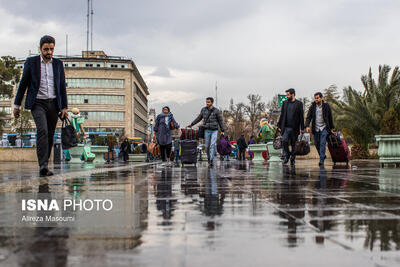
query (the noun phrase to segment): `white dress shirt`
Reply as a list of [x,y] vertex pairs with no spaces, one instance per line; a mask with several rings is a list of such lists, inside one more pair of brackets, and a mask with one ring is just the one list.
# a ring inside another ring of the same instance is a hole
[[[53,64],[52,66],[53,59],[46,63],[43,59],[42,55],[40,55],[41,67],[40,87],[39,88],[38,93],[36,98],[39,99],[52,99],[56,98],[54,83],[54,79]],[[14,108],[20,108],[20,106],[14,104]]]
[[316,128],[317,132],[323,131],[326,126],[326,125],[324,121],[323,116],[322,103],[321,106],[316,105]]

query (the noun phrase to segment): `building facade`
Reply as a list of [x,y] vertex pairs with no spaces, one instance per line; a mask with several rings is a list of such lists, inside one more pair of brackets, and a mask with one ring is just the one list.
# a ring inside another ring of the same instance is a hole
[[[66,79],[69,110],[75,107],[79,109],[82,116],[86,118],[84,126],[86,132],[112,132],[129,137],[141,137],[145,139],[148,133],[148,102],[147,98],[149,94],[148,88],[134,62],[130,59],[108,56],[102,51],[83,51],[82,56],[68,57],[56,57],[63,61]],[[19,67],[23,67],[23,62],[19,62]]]

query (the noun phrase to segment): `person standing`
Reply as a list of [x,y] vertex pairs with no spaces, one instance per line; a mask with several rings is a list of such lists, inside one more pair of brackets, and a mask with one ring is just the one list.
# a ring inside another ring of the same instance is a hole
[[[282,139],[284,154],[284,164],[287,164],[290,158],[291,165],[295,165],[295,144],[297,140],[300,133],[304,133],[304,112],[303,103],[295,98],[295,89],[291,88],[286,91],[287,100],[283,102],[280,116],[278,124],[278,129],[281,129],[282,135]],[[293,148],[289,151],[289,142]]]
[[180,130],[180,126],[175,120],[173,115],[170,111],[170,107],[166,106],[162,108],[162,113],[157,116],[155,121],[154,130],[154,136],[160,146],[162,162],[165,163],[170,157],[172,146],[172,139],[171,130],[176,129]]
[[333,132],[334,127],[332,113],[329,103],[324,102],[322,92],[318,92],[314,94],[314,101],[310,107],[307,114],[305,126],[308,133],[310,132],[310,125],[312,122],[312,133],[314,137],[314,143],[318,153],[320,157],[319,166],[323,166],[326,158],[326,148],[327,138],[328,134]]
[[247,145],[244,135],[245,134],[241,134],[241,135],[237,141],[237,143],[239,151],[238,160],[243,160],[247,159],[245,157]]
[[[248,146],[253,144],[257,144],[256,143],[254,139],[254,136],[251,136],[248,142]],[[252,160],[254,156],[254,153],[250,151],[249,152],[249,159]]]
[[121,143],[120,150],[122,154],[123,158],[123,161],[126,162],[129,160],[129,153],[131,153],[131,146],[128,140],[129,139],[125,137],[123,142]]
[[206,99],[206,107],[202,108],[198,116],[188,127],[192,127],[198,123],[203,119],[203,123],[205,130],[204,135],[207,152],[208,160],[210,167],[214,166],[213,165],[213,161],[215,156],[216,148],[216,144],[218,133],[218,126],[220,127],[222,136],[224,134],[225,128],[222,117],[221,113],[218,109],[213,106],[215,100],[211,97],[206,98]]
[[48,168],[48,163],[51,153],[58,116],[62,119],[68,116],[68,105],[64,69],[62,61],[53,57],[55,46],[55,40],[52,36],[45,35],[40,40],[40,55],[26,58],[21,79],[14,102],[14,107],[13,114],[16,119],[20,116],[20,107],[26,91],[27,90],[25,102],[25,109],[30,110],[37,128],[37,154],[40,171],[40,176],[50,176],[54,174]]

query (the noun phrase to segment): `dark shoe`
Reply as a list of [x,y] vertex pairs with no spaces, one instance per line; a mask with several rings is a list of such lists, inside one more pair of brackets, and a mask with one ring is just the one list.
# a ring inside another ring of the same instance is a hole
[[289,158],[287,157],[286,157],[283,162],[284,165],[285,163],[285,165],[289,162]]
[[290,162],[291,160],[291,165],[294,166],[295,164],[295,159],[291,159]]
[[47,167],[44,167],[40,169],[40,177],[51,176],[55,175],[54,174],[53,172],[49,171]]
[[319,166],[323,166],[324,165],[324,161],[320,161],[319,164]]

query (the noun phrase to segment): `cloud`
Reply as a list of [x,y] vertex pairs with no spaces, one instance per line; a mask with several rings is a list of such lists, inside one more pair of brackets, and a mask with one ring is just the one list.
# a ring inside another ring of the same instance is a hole
[[152,76],[156,76],[168,78],[171,78],[172,76],[168,68],[164,67],[158,67],[157,69],[153,71],[150,75]]
[[149,97],[150,103],[153,105],[173,103],[180,104],[185,104],[192,101],[198,97],[195,93],[191,92],[179,91],[173,90],[166,90],[162,91],[154,91]]

